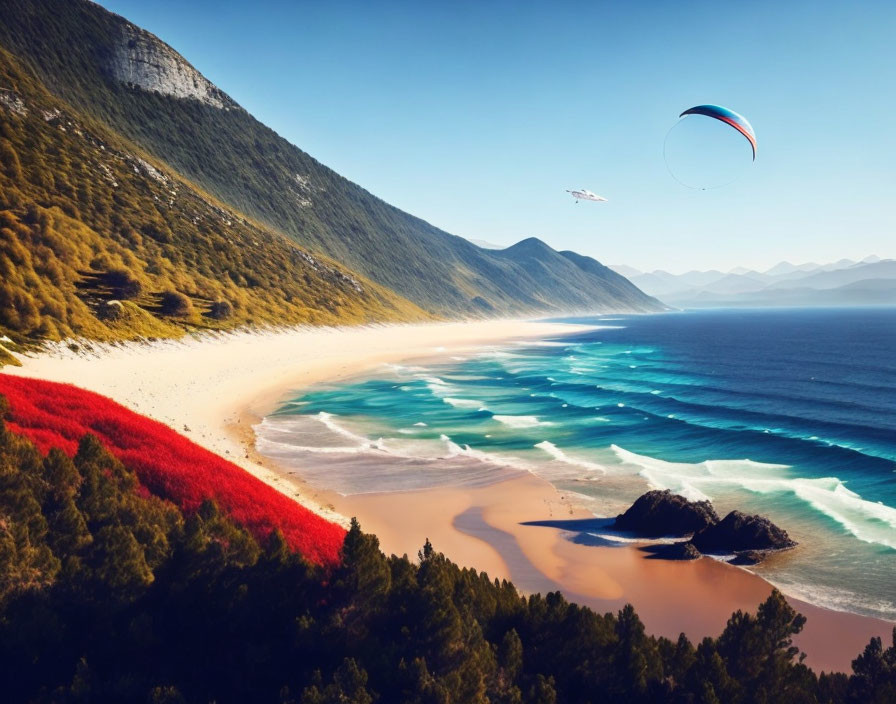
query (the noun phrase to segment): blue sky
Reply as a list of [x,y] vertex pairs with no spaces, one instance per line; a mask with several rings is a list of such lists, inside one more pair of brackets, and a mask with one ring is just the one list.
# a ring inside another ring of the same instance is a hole
[[[103,0],[101,4],[159,35],[254,115],[308,153],[389,202],[455,234],[505,245],[533,235],[560,249],[572,249],[610,263],[683,271],[694,268],[768,267],[783,259],[799,262],[896,255],[896,42],[896,2],[577,2],[358,2]],[[663,140],[683,109],[701,103],[719,103],[747,115],[758,136],[759,158],[733,185],[710,191],[687,190],[670,177],[663,159]],[[564,190],[584,187],[610,198],[609,203],[575,205]]]

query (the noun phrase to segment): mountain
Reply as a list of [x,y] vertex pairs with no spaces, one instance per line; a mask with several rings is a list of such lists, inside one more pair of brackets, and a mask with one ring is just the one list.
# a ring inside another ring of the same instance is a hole
[[[871,279],[896,279],[896,260],[882,260],[873,263],[863,264],[852,264],[842,268],[820,271],[804,277],[799,280],[799,286],[814,289],[831,289]],[[771,284],[769,288],[773,289],[784,288],[790,288],[789,282]]]
[[645,273],[631,266],[615,264],[612,264],[608,267],[625,277],[631,279],[631,277]]
[[888,281],[896,281],[896,260],[884,260],[872,255],[859,262],[847,259],[825,264],[807,263],[797,265],[784,261],[763,272],[737,267],[727,274],[717,270],[687,272],[683,274],[673,274],[663,270],[643,273],[639,272],[630,276],[631,281],[646,292],[659,297],[671,305],[682,307],[744,306],[876,305],[888,303],[893,299]]
[[329,324],[433,317],[404,298],[323,256],[312,253],[215,199],[139,148],[47,92],[41,83],[7,52],[0,47],[0,86],[14,86],[0,91],[0,337],[7,335],[17,343],[74,336],[102,340],[176,336],[190,329],[224,329],[247,323],[261,324],[304,323]]
[[491,242],[479,239],[470,239],[468,240],[480,248],[487,249],[503,249],[506,247]]
[[[264,126],[160,39],[87,0],[21,0],[0,5],[0,44],[10,51],[21,75],[31,75],[60,103],[56,108],[80,123],[119,141],[122,152],[144,160],[182,183],[182,187],[227,212],[225,218],[292,241],[276,247],[296,246],[314,259],[329,262],[359,281],[369,281],[381,296],[392,295],[395,315],[471,316],[596,311],[656,311],[663,306],[619,275],[590,258],[574,261],[545,245],[537,249],[537,257],[519,257],[504,250],[486,250],[393,207],[332,171]],[[187,248],[180,257],[190,273],[205,261]],[[10,85],[10,101],[30,99],[18,85]],[[139,261],[136,276],[152,276]],[[51,190],[46,191],[45,204],[53,206]],[[83,187],[74,175],[73,189]],[[96,229],[101,236],[108,232],[103,226]],[[94,228],[94,219],[83,223]]]
[[787,261],[783,261],[765,271],[764,273],[772,276],[779,275],[783,275],[806,271],[812,271],[819,268],[819,265],[815,263],[807,263],[800,265],[795,265]]

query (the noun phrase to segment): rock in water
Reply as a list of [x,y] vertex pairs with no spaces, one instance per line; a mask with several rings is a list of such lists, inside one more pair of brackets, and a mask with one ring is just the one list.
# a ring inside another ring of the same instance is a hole
[[697,532],[717,522],[719,518],[709,501],[692,502],[679,495],[673,494],[668,490],[654,490],[644,494],[624,513],[616,517],[614,529],[632,532],[645,537],[655,537],[669,535],[686,535]]
[[761,516],[745,514],[735,509],[719,522],[708,526],[696,533],[691,541],[702,553],[721,554],[745,551],[779,550],[795,546],[796,542],[789,538],[788,534],[769,520]]
[[702,555],[698,549],[690,542],[677,542],[666,545],[658,546],[652,551],[652,557],[660,559],[686,561],[689,560],[699,559]]
[[748,551],[739,552],[733,559],[729,560],[729,564],[746,566],[758,564],[760,562],[765,558],[767,551],[748,550]]

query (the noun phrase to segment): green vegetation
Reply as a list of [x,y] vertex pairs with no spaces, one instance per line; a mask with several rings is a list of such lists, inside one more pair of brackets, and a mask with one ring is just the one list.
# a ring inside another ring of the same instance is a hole
[[[393,207],[332,171],[283,139],[224,96],[226,110],[193,100],[176,98],[117,83],[111,66],[121,59],[121,48],[126,41],[125,20],[86,0],[18,0],[14,3],[0,3],[0,43],[27,64],[50,90],[85,114],[97,119],[232,208],[288,236],[313,252],[328,256],[436,314],[489,315],[512,313],[629,310],[659,310],[661,306],[619,275],[590,258],[555,251],[534,239],[509,250],[488,252]],[[150,35],[149,41],[170,54],[170,50]],[[204,261],[204,253],[196,252],[197,261]]]
[[736,612],[719,638],[707,638],[695,646],[682,636],[676,641],[648,636],[632,607],[605,616],[569,603],[557,593],[522,597],[512,585],[455,565],[426,543],[417,562],[381,554],[377,540],[354,524],[345,539],[340,566],[328,571],[313,567],[288,550],[277,532],[262,546],[207,502],[190,516],[141,490],[133,473],[107,453],[91,435],[83,438],[74,459],[54,449],[44,457],[25,439],[6,430],[0,421],[0,679],[5,702],[259,702],[315,704],[392,702],[425,703],[473,702],[514,703],[660,702],[703,703],[786,702],[790,703],[893,702],[896,695],[896,649],[874,639],[854,664],[854,674],[816,675],[799,661],[791,640],[805,622],[776,591],[753,615]]
[[386,290],[322,258],[316,258],[287,239],[239,216],[175,175],[139,156],[140,151],[51,96],[9,53],[0,49],[0,86],[14,86],[0,105],[0,332],[22,343],[77,335],[100,340],[181,335],[186,330],[229,328],[241,324],[350,323],[431,317],[417,307]]

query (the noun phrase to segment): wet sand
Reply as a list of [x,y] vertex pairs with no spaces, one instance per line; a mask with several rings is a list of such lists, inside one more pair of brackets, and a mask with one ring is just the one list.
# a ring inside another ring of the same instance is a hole
[[[427,538],[457,564],[487,572],[492,578],[509,579],[524,593],[561,591],[569,600],[589,606],[600,612],[615,611],[632,602],[649,633],[675,638],[683,631],[694,643],[706,636],[718,636],[734,610],[754,611],[769,595],[773,587],[759,576],[707,557],[687,563],[653,559],[636,544],[607,547],[587,538],[575,522],[594,518],[546,482],[529,474],[484,487],[331,497],[338,512],[359,517],[363,529],[378,535],[384,552],[414,556]],[[874,635],[890,640],[894,623],[822,608],[789,597],[791,604],[809,620],[796,642],[807,654],[807,663],[817,671],[849,671],[850,664]],[[566,527],[524,524],[546,520]]]

